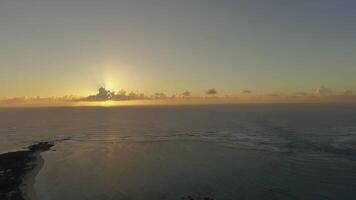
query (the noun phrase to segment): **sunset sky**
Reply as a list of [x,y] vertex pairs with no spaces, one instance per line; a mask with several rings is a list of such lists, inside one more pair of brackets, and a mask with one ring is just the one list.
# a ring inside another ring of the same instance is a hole
[[66,95],[86,96],[95,93],[100,86],[116,91],[123,89],[147,94],[162,92],[170,95],[188,90],[194,95],[202,97],[208,88],[215,88],[219,91],[218,95],[238,95],[245,89],[260,94],[309,92],[313,93],[320,85],[341,92],[348,90],[356,93],[356,0],[300,0],[296,1],[274,0],[102,0],[0,0],[0,99],[24,96],[59,97]]

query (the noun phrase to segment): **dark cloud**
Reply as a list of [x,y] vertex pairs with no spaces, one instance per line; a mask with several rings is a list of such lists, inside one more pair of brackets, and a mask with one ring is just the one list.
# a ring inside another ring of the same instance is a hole
[[280,97],[282,95],[275,93],[271,93],[273,94],[269,94],[266,96],[273,97]]
[[353,95],[352,91],[348,90],[345,90],[344,93],[345,96],[349,96]]
[[155,99],[166,99],[167,97],[168,96],[164,93],[155,93],[154,96]]
[[121,90],[115,94],[111,97],[111,100],[117,101],[122,100],[128,100],[130,98],[129,95],[126,95],[127,92],[125,90]]
[[305,92],[298,92],[294,95],[297,96],[308,96],[309,94]]
[[[0,99],[0,106],[25,105],[67,105],[71,102],[86,101],[108,101],[141,100],[148,99],[155,100],[182,99],[189,100],[212,99],[218,94],[217,90],[213,88],[205,91],[205,94],[211,97],[203,96],[191,96],[191,92],[187,90],[178,94],[168,95],[164,93],[160,92],[155,93],[146,97],[143,93],[133,92],[128,92],[124,90],[119,90],[118,92],[110,91],[101,86],[96,94],[85,97],[73,96],[73,95],[61,97],[19,97],[3,99]],[[333,91],[330,89],[322,86],[310,93],[303,92],[291,93],[268,93],[262,94],[254,93],[254,95],[248,95],[253,93],[251,90],[242,90],[241,93],[246,95],[245,97],[251,101],[261,102],[266,101],[266,102],[277,101],[284,101],[288,102],[290,100],[294,102],[356,102],[356,93],[350,90],[338,91]],[[234,101],[237,98],[233,96],[226,95],[215,99],[226,99],[234,97]]]
[[127,91],[126,93],[126,91],[122,89],[122,90],[119,91],[115,94],[117,95],[126,96]]
[[145,99],[145,97],[143,93],[139,93],[131,92],[127,95],[128,99]]
[[104,101],[111,100],[112,98],[115,94],[116,93],[109,91],[111,90],[106,90],[106,89],[102,87],[98,89],[98,93],[95,95],[91,95],[85,98],[84,99],[84,100],[91,101]]
[[112,96],[111,100],[115,101],[126,100],[134,100],[145,99],[147,98],[143,95],[145,94],[139,93],[131,92],[127,94],[126,95],[126,91],[122,90],[120,91],[113,96]]
[[98,89],[98,93],[94,95],[91,95],[87,97],[79,99],[81,101],[105,101],[112,100],[114,101],[127,100],[143,99],[147,98],[143,95],[145,94],[140,94],[133,92],[128,93],[124,90],[120,90],[120,91],[116,93],[112,91],[106,89],[102,87]]
[[288,96],[287,97],[287,98],[294,99],[300,98],[302,96],[294,95],[290,95]]
[[182,94],[183,97],[190,97],[191,96],[191,92],[189,91],[184,91]]
[[241,93],[244,94],[251,94],[253,92],[250,90],[242,90]]
[[217,94],[217,90],[214,88],[212,88],[204,92],[208,95],[216,95]]

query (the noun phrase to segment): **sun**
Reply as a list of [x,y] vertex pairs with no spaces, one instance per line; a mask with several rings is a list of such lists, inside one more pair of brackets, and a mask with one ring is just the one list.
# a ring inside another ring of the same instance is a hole
[[104,86],[105,89],[107,90],[114,91],[115,89],[115,85],[112,81],[106,80]]

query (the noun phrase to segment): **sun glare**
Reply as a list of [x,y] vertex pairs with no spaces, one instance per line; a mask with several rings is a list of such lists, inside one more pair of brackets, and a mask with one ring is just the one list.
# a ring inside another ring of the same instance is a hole
[[102,106],[107,107],[114,106],[115,104],[116,103],[110,100],[106,101],[101,102]]
[[112,91],[114,91],[116,89],[115,86],[115,85],[112,81],[106,80],[105,83],[105,89]]

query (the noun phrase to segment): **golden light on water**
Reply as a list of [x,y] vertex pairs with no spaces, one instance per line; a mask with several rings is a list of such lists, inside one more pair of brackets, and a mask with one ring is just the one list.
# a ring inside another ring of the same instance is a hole
[[89,106],[98,107],[96,106],[102,107],[106,107],[123,106],[139,105],[141,104],[134,100],[119,101],[115,101],[110,100],[106,101],[101,101],[85,102],[86,101],[81,102],[77,102],[74,106]]
[[110,100],[108,101],[99,102],[102,104],[100,106],[106,107],[110,107],[115,105],[116,102]]
[[164,99],[160,100],[156,99],[132,100],[112,101],[114,100],[100,101],[94,101],[90,102],[86,101],[78,102],[74,105],[71,106],[81,106],[106,107],[127,106],[163,106],[184,105],[199,105],[220,104],[227,104],[236,103],[236,100],[232,100],[215,98],[213,99]]

